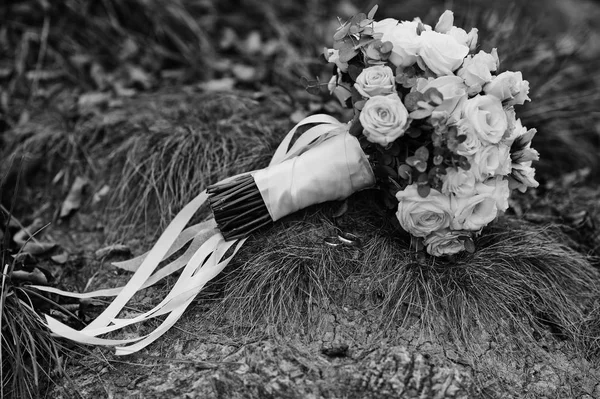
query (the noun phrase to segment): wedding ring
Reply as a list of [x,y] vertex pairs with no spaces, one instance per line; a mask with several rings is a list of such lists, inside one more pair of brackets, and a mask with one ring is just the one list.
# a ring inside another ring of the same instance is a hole
[[324,243],[332,247],[336,247],[342,245],[338,237],[334,236],[329,236],[324,238]]
[[360,241],[359,237],[351,233],[343,233],[345,232],[338,234],[338,238],[340,242],[346,245],[353,246],[359,246],[360,242]]

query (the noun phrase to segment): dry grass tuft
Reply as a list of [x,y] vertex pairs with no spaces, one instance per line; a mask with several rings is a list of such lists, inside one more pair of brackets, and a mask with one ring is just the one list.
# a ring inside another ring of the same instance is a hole
[[316,326],[323,307],[330,303],[350,303],[354,301],[379,319],[379,324],[390,331],[420,322],[422,331],[447,334],[468,346],[482,329],[493,334],[501,331],[510,336],[518,330],[517,340],[531,340],[540,329],[549,329],[558,336],[584,342],[580,330],[592,300],[600,294],[600,276],[587,257],[568,247],[569,240],[554,226],[537,226],[506,217],[485,231],[477,243],[478,250],[473,254],[464,254],[450,261],[421,256],[410,251],[407,245],[408,237],[388,223],[390,216],[374,214],[371,193],[366,193],[351,202],[351,208],[342,229],[362,236],[364,245],[358,250],[351,248],[330,248],[323,243],[323,238],[336,232],[336,226],[327,219],[333,212],[332,205],[306,211],[288,218],[269,230],[255,236],[248,244],[242,255],[244,261],[224,275],[220,282],[224,295],[223,304],[215,309],[215,314],[226,313],[232,321],[238,320],[243,328],[271,324],[285,333],[302,326],[310,330]]

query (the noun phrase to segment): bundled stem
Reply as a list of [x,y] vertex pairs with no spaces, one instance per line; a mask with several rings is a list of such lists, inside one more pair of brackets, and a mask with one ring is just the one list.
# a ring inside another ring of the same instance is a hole
[[215,219],[220,230],[226,240],[245,238],[253,232],[271,223],[272,220],[262,197],[253,177],[248,174],[224,183],[221,183],[210,186],[207,190],[209,194],[209,200]]

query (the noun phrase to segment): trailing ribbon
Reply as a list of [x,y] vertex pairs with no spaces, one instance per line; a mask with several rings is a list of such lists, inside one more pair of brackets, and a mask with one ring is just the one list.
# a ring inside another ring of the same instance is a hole
[[[204,286],[227,266],[245,242],[246,238],[226,241],[216,227],[215,219],[211,219],[184,229],[189,221],[207,201],[209,195],[204,190],[180,211],[169,225],[149,252],[128,261],[113,263],[118,267],[135,273],[124,287],[104,289],[86,293],[74,293],[43,286],[32,286],[39,290],[80,299],[97,297],[116,296],[112,303],[94,320],[80,332],[47,315],[46,320],[49,329],[55,334],[81,343],[116,347],[116,355],[123,355],[133,353],[152,343],[173,326]],[[345,198],[354,192],[374,184],[373,173],[356,138],[348,134],[346,125],[327,115],[314,115],[298,123],[285,137],[275,152],[268,168],[243,174],[252,173],[273,221],[307,206],[329,200]],[[165,277],[182,269],[181,275],[167,296],[151,310],[126,319],[116,317],[138,291],[151,286]],[[162,315],[167,315],[159,327],[147,335],[128,339],[106,339],[97,337]],[[180,257],[155,272],[160,263],[188,245],[188,247]],[[310,124],[316,124],[308,130],[289,147],[298,128]],[[222,184],[231,180],[238,176],[222,180]],[[230,256],[224,258],[225,254],[231,250]]]

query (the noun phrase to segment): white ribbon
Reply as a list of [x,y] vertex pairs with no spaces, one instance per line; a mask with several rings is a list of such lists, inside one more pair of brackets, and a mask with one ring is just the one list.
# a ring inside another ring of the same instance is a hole
[[[168,226],[150,251],[129,261],[115,263],[116,267],[135,272],[127,284],[123,287],[104,289],[86,293],[73,293],[42,286],[32,286],[43,291],[81,299],[110,296],[116,296],[112,303],[93,321],[80,332],[46,315],[47,326],[54,334],[82,343],[94,345],[115,346],[117,356],[133,353],[152,343],[173,326],[207,282],[219,274],[231,261],[244,243],[246,239],[226,241],[217,229],[214,219],[183,229],[191,218],[207,201],[208,195],[205,190],[185,206]],[[373,173],[357,139],[347,133],[347,126],[329,115],[314,115],[303,120],[288,133],[277,149],[268,168],[239,175],[253,174],[271,216],[275,220],[310,205],[330,200],[345,198],[354,192],[374,184]],[[117,316],[137,292],[152,285],[183,267],[182,274],[168,295],[151,310],[127,319],[121,319]],[[148,335],[127,339],[106,339],[97,337],[164,314],[168,315],[158,327]],[[189,242],[189,246],[179,258],[155,272],[160,263],[184,247]],[[289,147],[298,128],[310,124],[316,125],[308,130]],[[223,258],[226,252],[233,248],[229,257]],[[238,176],[222,180],[226,182]]]
[[274,221],[308,206],[328,201],[345,199],[353,193],[372,186],[375,182],[375,178],[369,163],[356,138],[345,131],[338,129],[336,134],[330,137],[298,156],[288,159],[277,166],[261,170],[254,174],[254,178],[271,216]]

